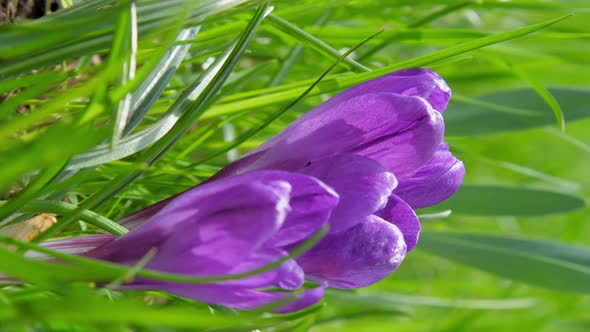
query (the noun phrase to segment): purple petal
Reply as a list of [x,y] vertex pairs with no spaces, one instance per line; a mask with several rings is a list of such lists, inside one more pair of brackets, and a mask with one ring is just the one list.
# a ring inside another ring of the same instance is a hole
[[150,219],[133,231],[93,251],[90,255],[97,258],[123,263],[134,263],[152,248],[158,248],[158,253],[151,262],[160,262],[160,271],[179,272],[183,269],[194,271],[200,267],[213,274],[223,271],[239,262],[251,251],[259,247],[280,229],[289,208],[288,202],[291,185],[286,181],[276,180],[277,172],[262,171],[249,173],[213,182],[195,188],[179,195]]
[[[433,109],[439,112],[443,113],[451,96],[451,91],[443,78],[433,71],[422,68],[400,70],[366,82],[358,84],[343,91],[302,116],[291,127],[299,125],[303,123],[314,121],[321,113],[331,113],[342,104],[351,99],[362,95],[374,93],[387,93],[413,97],[419,97],[427,101]],[[285,137],[281,133],[248,154],[249,156],[261,151],[265,150],[275,145]]]
[[271,291],[259,290],[238,284],[233,284],[227,282],[212,284],[189,284],[144,280],[123,286],[120,289],[131,289],[154,290],[165,291],[183,297],[206,303],[222,305],[237,309],[248,310],[259,308],[266,305],[271,305],[276,302],[285,300],[289,297],[295,296],[295,299],[287,304],[280,307],[276,312],[285,313],[300,310],[315,304],[322,298],[325,289],[325,285],[316,288],[303,290],[302,292],[298,293],[279,291]]
[[[111,241],[117,237],[111,234],[100,234],[98,235],[91,235],[46,241],[41,244],[43,247],[63,253],[72,254],[84,254]],[[27,252],[27,257],[38,258],[53,258],[53,257],[34,251]]]
[[[239,285],[244,287],[253,288],[277,287],[287,290],[294,290],[300,288],[304,282],[304,273],[295,260],[290,259],[279,266],[271,270],[245,278],[233,280],[223,283],[230,285]],[[250,254],[246,259],[234,267],[234,268],[227,273],[231,275],[250,272],[268,265],[288,256],[288,253],[280,249],[267,247]]]
[[406,176],[412,174],[432,157],[442,140],[444,125],[441,114],[433,110],[423,98],[384,93],[368,93],[347,100],[324,112],[313,112],[314,117],[305,116],[293,123],[271,141],[272,148],[256,152],[256,161],[251,161],[241,169],[230,166],[235,172],[243,172],[256,169],[278,169],[292,171],[299,170],[310,161],[336,153],[351,153],[370,158],[384,165],[397,176]]
[[[288,292],[276,291],[263,291],[262,288],[278,287],[284,290],[294,290],[300,288],[304,281],[304,272],[294,260],[289,260],[279,266],[266,272],[245,278],[209,284],[188,284],[151,280],[143,278],[137,279],[130,284],[124,285],[121,289],[132,289],[161,290],[170,292],[180,296],[197,300],[203,302],[223,305],[238,309],[252,309],[278,301],[292,295]],[[254,253],[251,253],[247,259],[233,268],[228,274],[237,274],[251,271],[269,264],[287,256],[287,252],[274,248],[264,248]],[[313,304],[319,300],[312,301],[313,296],[317,291],[297,300],[300,307]]]
[[423,68],[408,69],[401,70],[382,77],[383,81],[377,83],[383,85],[395,86],[395,90],[388,91],[410,96],[417,96],[427,100],[431,107],[439,112],[443,113],[451,97],[451,90],[443,78],[433,71]]
[[[265,192],[269,187],[265,186],[254,190],[240,190],[234,187],[232,194],[224,198],[237,204],[224,207],[210,215],[197,217],[196,223],[187,223],[182,227],[178,227],[176,233],[159,246],[159,252],[148,265],[152,268],[163,271],[199,275],[211,275],[223,273],[246,259],[252,251],[258,248],[276,232],[281,226],[288,208],[288,200],[278,200],[273,191]],[[289,197],[285,191],[283,198]]]
[[237,160],[228,165],[215,174],[203,183],[206,183],[237,174],[241,173],[257,160],[264,154],[262,153],[255,153],[251,152]]
[[148,283],[137,283],[129,285],[124,285],[121,289],[157,290],[164,291],[183,297],[210,304],[217,304],[226,306],[237,309],[246,310],[255,309],[281,300],[290,295],[290,293],[267,291],[251,289],[236,285],[212,284],[202,285],[204,284],[188,284],[165,282],[150,282]]
[[[124,226],[130,230],[136,228],[147,220],[153,216],[178,196],[183,194],[186,192],[182,192],[151,205],[119,220],[118,223]],[[216,174],[199,185],[197,186],[203,186],[207,183],[239,173],[237,171],[249,165],[259,157],[258,155],[250,155],[242,158],[229,165]],[[188,189],[187,192],[195,188]]]
[[458,189],[461,184],[465,174],[465,169],[463,163],[452,155],[446,143],[442,143],[432,159],[418,170],[415,174],[408,178],[400,179],[399,186],[395,189],[394,193],[414,208],[423,208],[437,204],[451,197]]
[[315,178],[296,173],[282,173],[281,177],[290,183],[292,188],[289,203],[291,208],[281,228],[268,242],[279,247],[285,246],[305,239],[318,231],[329,219],[332,211],[339,201],[339,196],[334,190]]
[[395,270],[401,263],[405,256],[406,247],[402,233],[396,226],[376,216],[368,216],[364,222],[343,232],[328,235],[307,253],[296,260],[304,270],[308,279],[315,282],[326,282],[331,288],[358,288],[367,286],[383,279]]
[[384,165],[398,177],[402,177],[412,174],[432,157],[443,138],[444,124],[441,114],[431,109],[423,99],[412,97],[390,97],[392,103],[390,107],[399,110],[399,117],[391,120],[398,129],[371,141],[365,143],[354,148],[351,152],[373,159]]
[[283,306],[274,312],[281,313],[288,313],[298,311],[305,308],[309,307],[315,304],[321,300],[324,294],[325,288],[328,287],[324,284],[318,287],[304,290],[299,294],[295,300]]
[[420,223],[418,218],[412,208],[405,202],[395,195],[391,195],[386,206],[380,211],[376,213],[376,215],[393,224],[402,232],[407,248],[407,252],[411,251],[416,245],[419,237],[420,229]]
[[120,224],[125,227],[129,230],[132,230],[138,227],[156,214],[170,202],[178,196],[174,195],[149,206],[123,218],[116,222]]
[[367,158],[350,154],[337,154],[311,161],[300,172],[316,177],[334,189],[340,197],[340,201],[332,213],[330,219],[330,232],[339,232],[347,229],[363,221],[365,217],[374,213],[385,205],[389,196],[397,184],[395,176],[379,163]]
[[363,94],[383,92],[415,97],[419,97],[425,100],[430,104],[432,108],[443,113],[451,96],[451,91],[444,79],[434,72],[430,70],[422,68],[409,69],[400,70],[354,86],[338,94],[320,106],[323,108],[330,108],[347,100]]
[[284,245],[300,241],[320,229],[328,219],[331,211],[338,201],[338,197],[332,190],[317,179],[302,174],[277,171],[256,171],[210,182],[178,195],[149,220],[125,236],[116,239],[90,252],[89,256],[121,263],[134,264],[153,247],[159,250],[149,263],[150,267],[161,271],[199,275],[214,275],[225,273],[247,259],[249,254],[265,244]]

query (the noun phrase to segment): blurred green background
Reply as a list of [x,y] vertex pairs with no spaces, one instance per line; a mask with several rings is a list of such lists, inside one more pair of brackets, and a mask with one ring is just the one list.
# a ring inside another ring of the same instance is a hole
[[[236,312],[151,292],[119,292],[97,287],[88,281],[117,279],[117,273],[86,265],[69,270],[24,259],[21,252],[0,247],[0,272],[18,276],[29,284],[0,287],[0,329],[8,331],[162,331],[224,329],[278,331],[586,331],[590,330],[590,229],[585,202],[590,194],[590,110],[587,105],[590,100],[590,4],[586,1],[305,1],[136,1],[93,0],[77,2],[60,1],[62,9],[35,20],[0,25],[0,158],[2,162],[0,227],[25,220],[36,213],[56,213],[59,223],[37,239],[93,233],[104,229],[116,233],[120,231],[112,221],[195,185],[240,155],[274,135],[301,114],[347,87],[400,68],[426,67],[437,71],[449,84],[454,94],[445,114],[446,138],[455,154],[464,161],[467,171],[463,189],[451,200],[419,213],[424,231],[420,242],[397,272],[376,285],[359,291],[329,291],[322,305],[288,316]],[[329,74],[297,103],[292,104],[332,65],[339,61]],[[353,47],[354,51],[344,60],[338,58]]]

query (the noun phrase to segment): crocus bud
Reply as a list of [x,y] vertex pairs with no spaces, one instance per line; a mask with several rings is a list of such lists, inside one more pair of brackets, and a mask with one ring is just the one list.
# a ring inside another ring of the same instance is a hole
[[[385,278],[400,266],[407,252],[413,249],[418,240],[421,225],[413,209],[434,205],[450,197],[458,188],[464,177],[464,164],[455,158],[443,140],[444,126],[442,116],[451,93],[443,78],[425,68],[400,71],[351,87],[310,111],[261,146],[223,169],[204,184],[138,212],[124,219],[122,223],[133,230],[120,238],[102,235],[48,243],[50,247],[122,264],[134,265],[152,248],[158,251],[145,267],[153,270],[197,276],[229,275],[252,270],[284,257],[291,250],[328,222],[331,230],[318,244],[298,258],[289,260],[276,269],[242,279],[206,284],[187,284],[138,279],[122,287],[140,289],[158,289],[205,302],[243,309],[255,308],[281,299],[302,286],[304,279],[318,283],[320,287],[304,291],[301,298],[278,311],[294,311],[320,300],[324,287],[355,288],[367,286]],[[285,292],[271,292],[269,288],[280,288]]]
[[[153,214],[141,213],[142,222],[127,234],[120,237],[101,235],[75,238],[45,243],[47,247],[120,264],[135,265],[151,250],[156,252],[144,267],[152,270],[198,277],[225,276],[249,272],[284,258],[288,255],[287,246],[305,240],[324,225],[338,200],[337,193],[316,179],[302,174],[265,170],[246,173],[198,186],[158,205]],[[263,273],[240,279],[202,284],[190,284],[142,278],[135,278],[132,282],[122,285],[122,289],[162,290],[206,303],[217,304],[239,309],[252,309],[278,301],[292,295],[292,291],[302,291],[300,298],[280,310],[285,311],[295,310],[316,303],[322,296],[323,287],[303,291],[304,272],[295,260],[290,259],[278,267]],[[263,290],[273,288],[283,291]]]
[[330,287],[347,288],[362,287],[382,279],[398,267],[406,252],[414,248],[418,240],[420,225],[413,209],[434,205],[450,197],[457,190],[463,179],[465,166],[449,152],[448,145],[443,141],[444,125],[442,114],[451,95],[451,90],[439,75],[427,69],[409,69],[395,72],[347,89],[302,116],[278,134],[242,158],[232,163],[215,175],[212,180],[260,169],[284,170],[313,176],[334,189],[341,198],[330,219],[331,232],[324,240],[298,260],[305,270],[307,279],[326,282]]

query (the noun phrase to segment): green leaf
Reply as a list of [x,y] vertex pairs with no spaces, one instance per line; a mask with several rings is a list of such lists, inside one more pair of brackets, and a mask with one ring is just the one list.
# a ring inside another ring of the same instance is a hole
[[[114,150],[109,144],[100,145],[92,150],[73,157],[67,168],[72,169],[79,169],[98,165],[129,156],[146,148],[161,138],[172,128],[183,112],[187,110],[186,103],[190,103],[185,100],[192,91],[201,85],[201,80],[197,80],[182,96],[178,101],[171,106],[164,116],[149,127],[138,132],[122,138]],[[127,133],[137,126],[162,93],[188,51],[190,44],[182,44],[171,47],[169,51],[147,76],[145,80],[133,94],[131,116],[125,129]],[[176,41],[185,41],[193,39],[199,28],[192,28],[181,31]]]
[[423,231],[420,240],[420,248],[436,255],[504,277],[529,284],[561,291],[584,293],[590,293],[590,248],[543,240],[480,234]]
[[562,213],[582,208],[585,206],[584,200],[577,196],[552,191],[522,187],[502,186],[463,185],[453,197],[446,201],[436,206],[437,210],[452,210],[453,214],[481,215],[494,216],[526,216],[543,215],[557,213]]
[[500,299],[481,299],[473,300],[457,298],[442,298],[401,294],[384,292],[366,291],[353,292],[336,290],[326,290],[326,297],[328,301],[340,302],[359,307],[366,308],[399,310],[408,306],[422,306],[444,308],[463,308],[475,310],[508,310],[529,308],[535,305],[537,301],[534,299],[518,298]]
[[[117,20],[116,29],[114,32],[113,43],[109,57],[109,69],[119,71],[119,84],[124,85],[135,78],[137,50],[138,37],[137,16],[137,8],[135,2],[131,1],[122,1],[122,9]],[[113,111],[113,117],[115,120],[113,124],[113,133],[111,139],[112,146],[116,147],[123,134],[123,132],[131,113],[131,103],[132,95],[129,91],[121,100],[114,100],[119,103],[117,109]]]
[[[446,129],[446,134],[456,136],[468,136],[492,134],[507,131],[528,129],[555,123],[554,113],[545,100],[540,97],[538,93],[530,89],[517,89],[487,95],[475,100],[453,97],[445,115]],[[563,111],[566,121],[578,120],[589,116],[587,102],[590,98],[590,90],[575,88],[556,87],[548,89]]]
[[[186,44],[172,45],[162,57],[158,63],[150,72],[133,94],[132,105],[132,114],[125,128],[125,134],[127,134],[136,127],[161,95],[167,85],[185,57],[191,45],[187,42]],[[199,27],[192,27],[180,31],[175,41],[179,43],[193,40],[200,29]]]
[[[300,58],[303,52],[304,48],[303,44],[296,44],[290,51],[286,57],[282,59],[280,67],[274,77],[269,84],[269,87],[274,87],[280,85],[289,72],[293,66]],[[331,15],[334,10],[330,9],[325,12],[315,21],[314,26],[323,26]]]

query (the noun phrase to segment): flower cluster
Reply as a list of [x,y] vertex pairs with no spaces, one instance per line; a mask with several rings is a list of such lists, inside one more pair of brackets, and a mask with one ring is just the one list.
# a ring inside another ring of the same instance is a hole
[[464,165],[452,155],[443,139],[444,127],[442,116],[451,93],[443,79],[434,72],[424,69],[409,69],[395,72],[353,87],[339,94],[302,116],[280,133],[242,158],[229,165],[203,184],[139,212],[125,220],[134,229],[118,239],[103,235],[92,238],[82,238],[47,244],[56,248],[75,247],[93,248],[83,254],[99,259],[129,265],[135,264],[152,248],[158,250],[145,268],[194,276],[212,276],[241,273],[255,269],[287,256],[289,252],[328,223],[330,231],[320,242],[300,257],[289,259],[279,267],[260,274],[240,279],[206,284],[187,284],[141,279],[128,283],[124,288],[163,290],[197,300],[242,309],[250,309],[274,302],[301,288],[305,280],[317,283],[319,287],[301,291],[302,296],[280,310],[293,311],[310,305],[320,300],[324,288],[357,288],[370,285],[388,276],[401,264],[407,252],[414,248],[418,240],[420,224],[414,210],[436,204],[450,197],[458,188],[464,176]]

